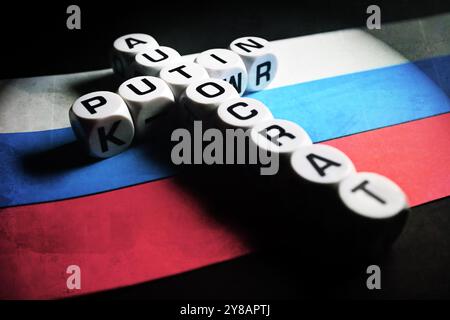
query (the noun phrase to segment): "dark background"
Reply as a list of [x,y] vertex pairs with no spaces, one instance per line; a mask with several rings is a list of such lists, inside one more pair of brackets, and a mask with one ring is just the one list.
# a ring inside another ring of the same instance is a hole
[[[446,0],[408,1],[349,1],[316,0],[300,1],[274,0],[210,1],[144,1],[128,0],[123,2],[109,1],[37,1],[29,2],[15,1],[1,2],[0,23],[2,65],[0,69],[0,78],[22,77],[40,75],[86,71],[109,67],[108,53],[113,41],[123,34],[138,32],[148,33],[155,36],[160,44],[173,47],[183,54],[193,53],[216,47],[225,47],[235,38],[250,34],[273,40],[346,28],[364,26],[367,18],[366,9],[370,4],[378,4],[382,9],[382,22],[394,21],[450,11],[450,2]],[[81,9],[82,30],[67,30],[66,25],[66,7],[71,4],[78,4]]]
[[[124,34],[138,32],[154,35],[160,44],[176,48],[182,55],[217,47],[225,47],[235,38],[245,35],[257,35],[272,40],[366,25],[366,9],[369,4],[378,4],[382,9],[382,23],[441,13],[450,11],[450,1],[281,1],[245,1],[237,2],[189,1],[103,2],[81,1],[71,2],[63,1],[23,3],[19,2],[2,3],[0,12],[1,58],[0,78],[10,78],[86,71],[109,67],[108,53],[114,39]],[[320,267],[312,260],[290,264],[300,253],[290,249],[272,248],[248,256],[163,279],[126,288],[99,293],[82,298],[112,298],[239,299],[243,298],[262,299],[283,299],[325,297],[332,298],[450,298],[450,198],[440,200],[414,208],[406,227],[390,254],[383,259],[369,262],[380,264],[382,272],[382,290],[374,291],[367,290],[364,264],[358,265],[344,274],[338,274],[338,269]],[[66,27],[66,9],[69,4],[78,4],[81,8],[82,29],[70,31]]]

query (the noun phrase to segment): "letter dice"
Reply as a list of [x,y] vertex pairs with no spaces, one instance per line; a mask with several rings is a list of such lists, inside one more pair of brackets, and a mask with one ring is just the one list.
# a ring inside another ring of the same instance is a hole
[[251,140],[258,148],[262,148],[266,150],[280,155],[288,160],[295,150],[303,146],[307,146],[312,144],[311,139],[304,129],[295,123],[287,120],[273,119],[258,124],[252,128],[250,136]]
[[335,213],[338,206],[338,199],[337,190],[339,183],[352,174],[356,172],[354,165],[350,158],[341,151],[331,146],[323,144],[314,144],[299,148],[293,153],[290,159],[289,174],[287,177],[285,185],[286,187],[282,194],[286,204],[285,211],[291,211],[295,219],[302,220],[301,224],[305,226],[309,224],[313,225],[317,228],[321,227],[325,229],[327,234],[333,234],[342,222],[341,216]]
[[309,145],[312,143],[310,138],[304,129],[295,123],[287,120],[276,119],[273,119],[256,124],[250,131],[250,143],[258,152],[260,158],[270,155],[272,162],[276,160],[280,170],[277,167],[275,172],[271,174],[277,174],[277,178],[281,177],[285,177],[289,170],[285,169],[289,166],[290,157],[295,150],[303,146]]
[[131,34],[125,35],[116,39],[113,44],[112,55],[111,59],[114,72],[123,78],[128,78],[134,75],[134,71],[132,67],[134,65],[135,57],[140,52],[153,49],[159,46],[156,40],[152,36],[145,34],[137,33],[135,34]]
[[261,122],[273,119],[273,116],[268,107],[258,100],[251,98],[242,98],[227,100],[220,105],[217,110],[216,119],[219,127],[223,129],[231,128],[235,129],[240,128],[245,129],[249,129]]
[[168,84],[172,91],[177,101],[191,83],[209,78],[208,74],[204,68],[197,63],[189,62],[180,62],[166,67],[161,70],[159,76]]
[[158,78],[150,76],[133,77],[121,84],[118,90],[119,95],[122,97],[128,106],[134,121],[134,123],[137,137],[143,137],[148,132],[155,120],[161,115],[169,112],[174,105],[175,101],[172,92],[167,84],[162,80]]
[[174,63],[178,62],[181,58],[180,54],[175,50],[169,47],[162,46],[155,48],[146,50],[137,54],[135,58],[134,71],[136,75],[159,76],[160,71],[165,67]]
[[219,79],[210,79],[201,80],[190,84],[180,99],[183,112],[187,113],[187,120],[210,120],[216,111],[220,104],[227,100],[240,97],[239,95],[234,87],[227,82]]
[[355,168],[350,158],[341,151],[331,146],[323,144],[313,144],[315,145],[305,146],[298,149],[292,154],[290,163],[295,175],[296,180],[310,188],[316,188],[320,186],[332,188],[334,193],[340,182],[352,174],[356,172]]
[[211,49],[201,53],[196,59],[196,62],[205,68],[211,78],[220,79],[228,82],[233,85],[239,94],[239,95],[243,95],[247,87],[248,78],[247,71],[243,62],[239,55],[230,50],[224,49]]
[[276,56],[273,52],[271,45],[267,40],[256,37],[244,37],[234,40],[230,45],[230,49],[241,57],[246,67],[248,78],[247,91],[250,92],[262,90],[273,80],[277,71],[278,64]]
[[84,145],[92,156],[103,158],[111,157],[127,149],[134,137],[134,127],[131,115],[123,99],[117,94],[106,91],[100,91],[87,94],[77,99],[74,103],[69,111],[69,116],[72,128],[76,136]]
[[342,181],[339,185],[338,192],[343,210],[341,217],[346,220],[351,234],[352,243],[352,247],[356,247],[358,253],[363,252],[363,254],[376,255],[382,254],[392,243],[400,233],[406,221],[409,212],[408,203],[406,196],[399,186],[384,176],[375,173],[365,172],[361,172],[351,175]]

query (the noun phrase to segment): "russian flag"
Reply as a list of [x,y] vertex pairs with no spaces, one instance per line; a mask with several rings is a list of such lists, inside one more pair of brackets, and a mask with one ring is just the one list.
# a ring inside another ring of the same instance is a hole
[[[111,78],[111,69],[84,73],[5,80],[1,80],[0,156],[0,298],[60,298],[112,289],[165,277],[244,255],[255,250],[245,233],[214,218],[198,197],[176,181],[179,169],[160,160],[158,147],[150,145],[136,145],[118,156],[100,161],[90,161],[80,154],[68,121],[68,110],[74,99],[88,91],[114,89],[95,86]],[[385,32],[350,29],[274,41],[273,45],[279,58],[279,72],[267,90],[249,95],[264,102],[276,117],[291,120],[304,127],[313,140],[337,147],[350,157],[359,171],[373,171],[385,175],[397,183],[406,193],[413,207],[450,195],[450,100],[450,52],[429,52],[410,60],[408,50],[395,51],[389,44],[389,29],[394,30],[399,24],[383,25]],[[83,273],[81,290],[71,290],[66,287],[67,269],[69,265],[78,265]]]

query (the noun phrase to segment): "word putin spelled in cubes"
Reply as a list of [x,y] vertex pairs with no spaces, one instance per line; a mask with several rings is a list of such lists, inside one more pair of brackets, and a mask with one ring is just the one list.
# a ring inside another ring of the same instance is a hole
[[249,130],[250,143],[256,148],[276,155],[280,160],[280,184],[288,180],[292,190],[311,189],[334,195],[348,217],[354,217],[353,221],[367,225],[366,221],[377,230],[368,233],[382,237],[388,232],[390,239],[394,239],[402,229],[408,210],[407,199],[401,189],[391,180],[375,173],[357,172],[352,162],[343,152],[327,145],[313,144],[307,132],[297,124],[287,120],[275,119],[267,106],[255,99],[240,97],[246,92],[262,90],[273,80],[277,70],[277,59],[269,42],[258,37],[243,37],[232,42],[228,49],[210,49],[198,55],[194,62],[185,61],[176,50],[159,45],[152,36],[140,33],[121,36],[113,44],[112,63],[115,73],[126,79],[119,87],[117,93],[102,91],[87,94],[76,100],[69,112],[70,120],[74,133],[92,156],[103,158],[111,157],[127,149],[135,136],[144,138],[155,118],[173,109],[186,121],[200,120],[208,121],[221,130]]

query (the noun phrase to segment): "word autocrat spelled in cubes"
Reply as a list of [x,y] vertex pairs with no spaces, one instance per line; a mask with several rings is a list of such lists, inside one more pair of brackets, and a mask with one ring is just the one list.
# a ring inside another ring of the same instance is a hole
[[259,101],[251,98],[242,97],[243,93],[263,90],[274,78],[277,71],[277,58],[270,42],[258,37],[244,37],[234,40],[227,49],[220,48],[207,50],[198,55],[194,62],[185,60],[174,48],[162,46],[150,35],[137,33],[123,36],[115,40],[112,49],[112,63],[114,72],[126,80],[119,86],[117,93],[103,91],[93,92],[76,99],[69,112],[70,121],[75,134],[91,156],[105,158],[113,156],[127,149],[135,137],[145,138],[151,125],[160,115],[175,109],[184,119],[213,120],[215,126],[222,129],[244,129],[250,131],[250,141],[256,148],[263,149],[279,156],[282,176],[287,174],[286,181],[303,188],[313,188],[334,193],[348,215],[364,222],[370,221],[380,239],[389,230],[388,235],[397,234],[401,231],[409,210],[406,196],[396,184],[387,178],[375,173],[357,172],[351,160],[341,151],[333,147],[320,144],[313,144],[307,132],[297,124],[287,120],[274,118],[269,108]]

